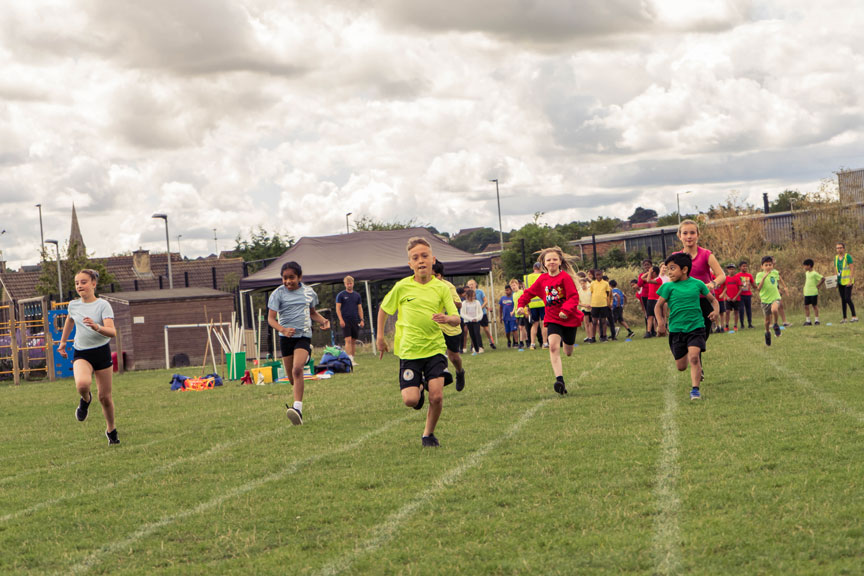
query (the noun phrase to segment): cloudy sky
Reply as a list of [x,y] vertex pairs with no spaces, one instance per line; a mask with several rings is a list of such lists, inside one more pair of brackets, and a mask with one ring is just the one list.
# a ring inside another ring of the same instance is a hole
[[788,187],[810,192],[839,168],[864,168],[864,4],[858,0],[558,0],[344,0],[339,2],[287,0],[5,0],[0,3],[0,230],[0,248],[13,267],[37,261],[39,242],[38,202],[42,203],[46,238],[68,239],[71,205],[75,204],[88,250],[100,257],[141,248],[164,251],[164,226],[151,213],[169,213],[172,248],[192,257],[214,252],[214,227],[220,249],[230,248],[236,235],[257,226],[295,236],[343,233],[346,212],[382,220],[415,220],[453,233],[465,227],[498,225],[493,178],[500,179],[504,230],[522,226],[539,210],[548,224],[605,215],[627,218],[639,204],[665,214],[675,210],[676,191],[694,191],[682,199],[682,209],[706,208],[734,190],[755,203]]

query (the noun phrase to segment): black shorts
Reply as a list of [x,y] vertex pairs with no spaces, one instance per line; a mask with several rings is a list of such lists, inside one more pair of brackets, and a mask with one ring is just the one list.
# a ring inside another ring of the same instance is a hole
[[463,338],[463,334],[461,333],[451,336],[444,333],[444,338],[447,350],[454,353],[460,353]]
[[542,321],[545,319],[545,307],[539,307],[537,308],[529,308],[530,314],[530,319],[531,323],[534,323]]
[[728,300],[730,301],[726,301],[726,309],[729,311],[736,311],[738,310],[740,305],[740,301],[736,301]]
[[548,336],[555,335],[560,336],[563,343],[571,346],[575,343],[577,330],[577,327],[571,327],[565,326],[555,323],[548,323],[546,326]]
[[342,329],[343,337],[348,338],[358,339],[359,335],[359,321],[353,321],[345,320],[345,325]]
[[727,309],[727,301],[723,300],[718,300],[718,309],[720,314],[723,314]]
[[698,329],[687,333],[673,332],[669,334],[669,345],[674,358],[678,360],[687,356],[689,347],[698,347],[703,353],[706,349],[705,333],[704,329]]
[[295,350],[298,349],[304,350],[311,355],[311,339],[307,337],[288,337],[280,336],[280,342],[281,354],[283,358],[286,357],[293,356]]
[[593,320],[601,320],[609,318],[609,307],[605,306],[601,307],[592,307],[592,311],[591,315]]
[[516,318],[518,327],[519,326],[528,327],[530,326],[530,321],[528,317],[522,316],[524,317],[518,317]]
[[485,312],[478,324],[482,327],[488,327],[489,325],[488,315]]
[[815,295],[811,296],[804,296],[804,305],[807,306],[818,306],[818,295]]
[[102,370],[113,366],[110,345],[107,343],[99,347],[82,350],[74,349],[73,362],[79,360],[83,360],[89,363],[94,370]]
[[412,387],[420,387],[424,379],[428,382],[436,378],[442,377],[447,367],[447,358],[442,354],[438,354],[428,358],[406,360],[400,358],[399,376],[400,390]]
[[655,308],[657,301],[656,299],[651,300],[645,299],[646,313],[646,317],[655,317]]
[[623,322],[624,321],[623,314],[623,307],[617,307],[612,310],[614,322],[619,323]]
[[646,297],[640,297],[640,299],[643,305],[644,310],[645,309],[646,316],[647,318],[648,302],[648,298]]

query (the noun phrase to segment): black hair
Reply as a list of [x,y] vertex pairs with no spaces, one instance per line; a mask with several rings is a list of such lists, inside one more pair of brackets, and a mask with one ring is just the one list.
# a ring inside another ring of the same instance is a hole
[[631,279],[630,282],[631,285],[636,284],[638,284],[638,280],[636,279]]
[[813,260],[808,258],[803,261],[803,265],[806,266],[808,266],[812,268],[814,266],[814,262]]
[[441,274],[443,277],[444,271],[444,265],[440,261],[436,260],[432,267],[433,273],[437,275],[437,274]]
[[669,256],[664,262],[667,266],[671,263],[675,263],[680,269],[688,268],[687,269],[688,278],[692,269],[692,260],[691,256],[685,253],[676,253]]
[[738,265],[739,267],[743,265],[749,265],[748,261],[744,260],[741,260]]
[[613,279],[609,281],[610,287],[615,288],[617,287],[617,281]]
[[652,268],[652,270],[655,274],[659,274],[660,273],[660,269],[659,266],[654,265]]
[[604,274],[602,277],[603,282],[604,281],[608,281],[609,280],[608,276]]
[[846,247],[846,246],[844,242],[837,242],[836,245],[838,245],[842,246],[845,251]]
[[456,288],[457,293],[460,297],[464,294],[465,290],[465,287],[461,286],[460,286]]
[[291,270],[295,272],[298,277],[302,277],[302,268],[298,262],[294,261],[290,261],[283,264],[280,271],[280,276],[283,275],[286,270]]
[[774,261],[773,257],[769,255],[765,255],[767,256],[763,256],[761,260],[761,264],[765,264],[765,263],[769,262],[773,263]]

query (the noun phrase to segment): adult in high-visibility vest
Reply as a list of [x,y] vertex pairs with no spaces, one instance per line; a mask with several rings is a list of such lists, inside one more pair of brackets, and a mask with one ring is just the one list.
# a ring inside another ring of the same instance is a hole
[[847,304],[852,314],[851,322],[857,322],[858,320],[852,300],[852,291],[854,284],[854,266],[852,256],[846,252],[845,243],[839,242],[836,245],[836,255],[834,261],[837,274],[837,286],[841,298],[843,318],[840,323],[847,323]]
[[[547,329],[544,324],[545,310],[545,304],[542,299],[535,297],[528,304],[531,325],[530,332],[530,348],[535,349],[535,344],[537,337],[538,328],[540,328],[542,337],[543,348],[548,348],[548,336]],[[525,289],[529,288],[542,274],[542,267],[539,262],[535,262],[532,273],[524,276]]]

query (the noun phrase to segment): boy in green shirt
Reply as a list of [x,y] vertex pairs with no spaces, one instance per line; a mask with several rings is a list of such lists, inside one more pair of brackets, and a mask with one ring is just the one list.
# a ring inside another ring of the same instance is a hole
[[415,275],[400,280],[385,297],[379,308],[377,345],[381,359],[388,349],[383,330],[388,315],[398,314],[393,352],[400,358],[399,379],[402,398],[405,405],[420,410],[424,403],[424,388],[429,391],[429,406],[421,446],[435,447],[439,446],[434,430],[443,408],[443,387],[453,379],[447,369],[446,345],[440,325],[460,326],[460,319],[450,289],[433,275],[434,256],[429,242],[421,237],[414,237],[408,240],[407,248],[410,268]]
[[778,337],[782,334],[778,325],[781,301],[780,288],[782,286],[784,293],[789,293],[778,271],[774,269],[773,256],[764,256],[761,261],[761,270],[755,278],[756,288],[759,293],[764,319],[766,345],[771,346],[771,334],[770,330],[772,317],[774,333]]
[[657,300],[654,312],[657,332],[660,336],[667,332],[666,319],[666,308],[668,307],[668,321],[669,345],[679,371],[684,371],[689,363],[691,375],[691,400],[701,399],[700,384],[702,378],[701,353],[706,350],[705,323],[702,314],[700,300],[704,297],[714,307],[708,318],[715,322],[719,317],[719,303],[702,281],[688,277],[693,263],[691,256],[685,253],[675,253],[665,260],[669,282],[665,282],[657,288]]
[[805,314],[805,319],[804,326],[811,326],[809,309],[812,304],[814,312],[815,325],[819,325],[818,290],[825,282],[824,277],[814,270],[814,261],[809,258],[803,261],[803,265],[805,273],[805,282],[803,290]]

